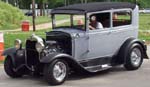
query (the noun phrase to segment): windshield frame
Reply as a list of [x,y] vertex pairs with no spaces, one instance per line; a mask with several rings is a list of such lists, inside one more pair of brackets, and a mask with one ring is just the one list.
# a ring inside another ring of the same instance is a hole
[[[62,14],[58,13],[60,14],[51,14],[52,24],[52,29],[66,28],[76,29],[86,31],[87,29],[87,20],[86,22],[87,18],[87,14],[86,13],[84,14],[69,14],[65,13],[66,14]],[[57,21],[55,17],[57,15],[68,15],[69,16],[70,15],[70,27],[68,26],[69,27],[66,26],[62,27],[64,26],[56,27],[56,21]],[[84,22],[83,20],[84,24],[84,29],[78,28],[74,26],[73,25],[73,20],[74,22],[73,16],[76,15],[82,15],[84,18]]]

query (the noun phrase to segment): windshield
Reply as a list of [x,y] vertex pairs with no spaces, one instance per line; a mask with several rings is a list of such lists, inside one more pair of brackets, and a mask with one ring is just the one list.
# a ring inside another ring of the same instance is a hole
[[63,28],[72,29],[76,29],[85,30],[85,16],[83,15],[77,15],[63,14],[54,14],[52,17],[53,27],[54,29]]

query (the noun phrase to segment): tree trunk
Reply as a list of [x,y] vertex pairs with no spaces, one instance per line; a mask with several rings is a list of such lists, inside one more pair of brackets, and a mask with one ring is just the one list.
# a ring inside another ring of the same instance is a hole
[[43,7],[42,3],[39,4],[40,10],[40,16],[44,15],[43,14]]
[[43,2],[43,16],[45,16],[45,4]]

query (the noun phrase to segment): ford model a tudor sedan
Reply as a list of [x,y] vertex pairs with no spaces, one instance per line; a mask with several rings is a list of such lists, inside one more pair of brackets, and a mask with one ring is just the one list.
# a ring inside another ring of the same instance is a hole
[[24,75],[28,75],[32,73],[32,75],[43,75],[47,82],[52,85],[58,85],[63,83],[66,79],[70,71],[83,72],[93,73],[100,71],[105,70],[117,65],[123,65],[128,70],[137,70],[141,65],[144,59],[148,59],[146,52],[147,48],[143,41],[138,40],[138,6],[134,4],[129,3],[113,2],[104,2],[98,3],[79,4],[71,5],[65,7],[61,7],[51,10],[52,22],[52,26],[53,30],[46,33],[46,38],[42,38],[34,34],[32,35],[26,40],[25,46],[23,49],[21,40],[17,39],[15,40],[15,44],[14,48],[10,48],[4,51],[3,55],[7,56],[6,57],[4,65],[5,72],[12,78],[20,77]]

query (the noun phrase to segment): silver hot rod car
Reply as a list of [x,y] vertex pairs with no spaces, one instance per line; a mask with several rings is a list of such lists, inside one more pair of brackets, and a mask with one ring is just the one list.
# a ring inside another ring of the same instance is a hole
[[24,75],[30,75],[32,72],[32,75],[43,75],[45,79],[49,84],[54,85],[58,85],[63,83],[66,79],[70,71],[83,72],[93,73],[100,71],[105,70],[117,65],[123,65],[128,70],[136,70],[142,65],[143,59],[148,59],[146,52],[147,48],[144,42],[138,39],[138,22],[139,16],[138,14],[139,10],[137,5],[129,3],[123,2],[98,2],[96,3],[78,4],[61,7],[56,8],[51,11],[52,22],[52,26],[53,30],[46,33],[46,38],[42,38],[34,34],[32,35],[26,40],[25,47],[22,46],[22,41],[18,39],[15,40],[15,46],[4,51],[3,53],[6,57],[4,64],[5,71],[9,76],[13,78],[20,77]]

